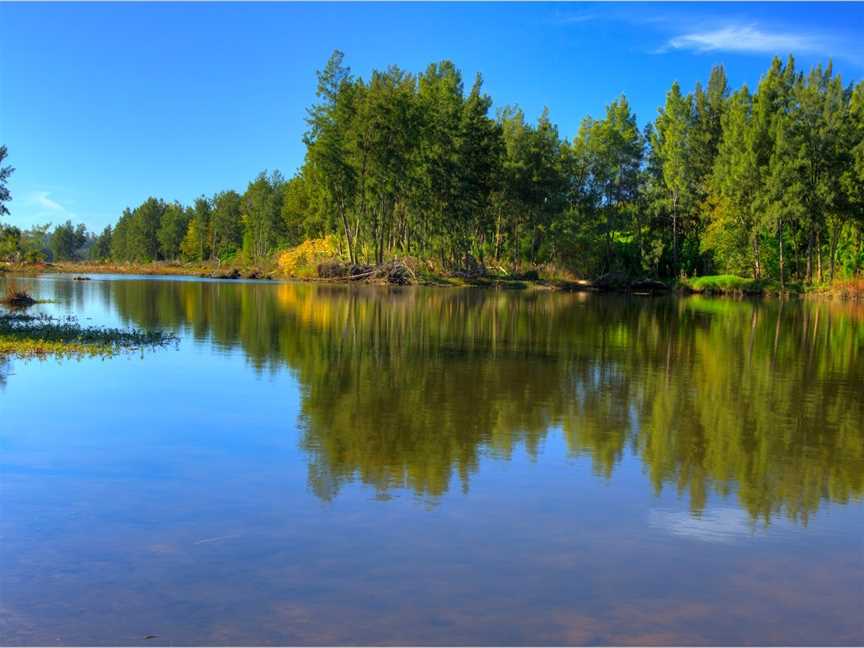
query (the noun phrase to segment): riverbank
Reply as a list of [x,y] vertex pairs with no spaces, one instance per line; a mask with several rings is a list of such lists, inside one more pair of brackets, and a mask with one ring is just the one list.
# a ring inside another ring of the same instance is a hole
[[253,266],[231,265],[220,265],[209,263],[190,264],[171,262],[133,263],[89,262],[0,263],[0,272],[28,275],[51,273],[72,274],[86,281],[86,275],[101,274],[190,276],[203,278],[281,280],[330,283],[361,283],[389,285],[414,285],[448,287],[463,287],[467,286],[551,290],[590,290],[595,288],[591,281],[553,276],[543,276],[536,270],[507,274],[479,274],[475,276],[439,273],[397,262],[390,262],[378,267],[366,266],[336,272],[331,265],[318,267],[306,272],[292,273],[284,272],[278,265],[266,264]]
[[221,278],[260,278],[268,275],[271,271],[256,267],[241,268],[236,266],[222,267],[215,264],[185,264],[174,262],[129,263],[74,261],[65,262],[7,263],[0,264],[0,272],[8,272],[25,275],[34,275],[48,273],[60,273],[80,275],[93,274],[125,274],[195,276]]
[[376,267],[321,264],[297,273],[285,272],[279,264],[269,263],[251,266],[204,263],[155,262],[147,263],[75,262],[41,263],[0,263],[0,271],[26,275],[49,273],[71,274],[83,280],[90,274],[118,274],[188,276],[207,278],[278,280],[329,283],[362,283],[380,285],[415,285],[437,287],[481,287],[501,289],[606,292],[652,295],[669,292],[736,297],[796,297],[812,296],[864,301],[864,278],[844,279],[817,285],[806,285],[795,281],[786,282],[782,290],[778,282],[772,279],[760,280],[734,275],[712,275],[663,281],[647,278],[634,279],[622,273],[610,273],[593,280],[576,278],[541,267],[509,273],[502,272],[471,275],[437,272],[418,263],[388,262]]
[[757,296],[787,297],[792,296],[805,297],[809,296],[835,298],[864,301],[864,278],[839,279],[821,284],[809,285],[794,281],[786,282],[782,288],[777,280],[771,279],[756,280],[751,278],[734,275],[715,275],[680,279],[675,286],[680,292],[694,294],[748,297]]

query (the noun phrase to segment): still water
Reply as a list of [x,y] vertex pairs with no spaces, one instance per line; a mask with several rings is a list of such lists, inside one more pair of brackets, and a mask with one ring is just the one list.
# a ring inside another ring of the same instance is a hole
[[78,317],[85,324],[167,328],[180,336],[175,347],[107,359],[10,361],[0,365],[0,639],[5,644],[670,644],[861,644],[864,640],[864,307],[845,304],[598,296],[461,289],[395,289],[92,275],[87,283],[59,275],[17,279],[19,285],[52,302],[35,310]]

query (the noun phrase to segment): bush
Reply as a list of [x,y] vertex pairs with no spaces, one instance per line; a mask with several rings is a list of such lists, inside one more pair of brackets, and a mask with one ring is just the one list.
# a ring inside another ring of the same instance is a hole
[[281,252],[278,256],[278,265],[280,272],[288,276],[308,278],[319,275],[319,266],[325,264],[339,264],[339,247],[336,237],[330,236],[321,239],[310,239],[293,248]]

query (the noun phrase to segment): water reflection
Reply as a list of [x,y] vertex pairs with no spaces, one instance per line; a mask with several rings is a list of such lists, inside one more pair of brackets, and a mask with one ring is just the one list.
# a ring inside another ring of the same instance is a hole
[[178,348],[105,360],[15,362],[0,398],[0,538],[0,636],[15,645],[252,645],[273,644],[527,645],[861,645],[862,384],[862,315],[860,307],[838,304],[596,298],[576,295],[458,290],[376,290],[346,287],[98,278],[40,277],[18,281],[41,298],[58,300],[33,309],[102,325],[171,326],[182,338]]
[[[754,537],[754,521],[741,509],[725,506],[720,506],[703,511],[697,517],[682,511],[655,509],[650,510],[648,518],[649,526],[675,536],[701,542],[714,543],[730,543]],[[772,525],[774,530],[790,523],[784,520],[775,520]]]
[[[457,485],[466,491],[483,455],[507,459],[521,445],[533,456],[551,430],[561,430],[571,454],[590,456],[596,475],[610,480],[625,451],[637,453],[656,492],[669,487],[689,497],[691,515],[701,517],[712,493],[736,497],[749,519],[769,521],[776,514],[804,523],[825,501],[844,503],[864,496],[864,318],[860,307],[835,303],[748,302],[694,298],[641,300],[578,295],[476,290],[367,289],[361,287],[123,280],[53,283],[54,299],[85,312],[96,302],[130,326],[169,327],[223,349],[240,348],[257,371],[290,367],[302,387],[302,446],[308,454],[310,488],[322,499],[333,500],[346,484],[359,479],[386,498],[394,489],[408,489],[432,501]],[[671,521],[674,529],[711,534],[725,522],[714,514],[699,524]]]

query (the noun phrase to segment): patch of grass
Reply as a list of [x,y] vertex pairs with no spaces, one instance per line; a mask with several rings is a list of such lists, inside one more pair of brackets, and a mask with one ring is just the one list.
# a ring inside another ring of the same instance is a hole
[[779,281],[772,278],[757,280],[747,277],[728,275],[709,275],[700,277],[686,278],[678,280],[678,287],[690,292],[709,295],[779,295],[800,294],[805,291],[805,287],[799,282],[792,280],[786,280],[783,292],[781,291]]
[[48,355],[65,356],[110,356],[123,351],[129,351],[152,347],[160,347],[177,340],[175,335],[158,330],[146,331],[83,326],[73,317],[59,319],[44,315],[33,316],[17,313],[0,314],[0,356],[13,355],[20,357],[39,357]]
[[711,275],[680,280],[681,284],[692,292],[713,294],[714,293],[724,294],[725,293],[758,293],[762,292],[762,285],[754,279],[732,275]]

